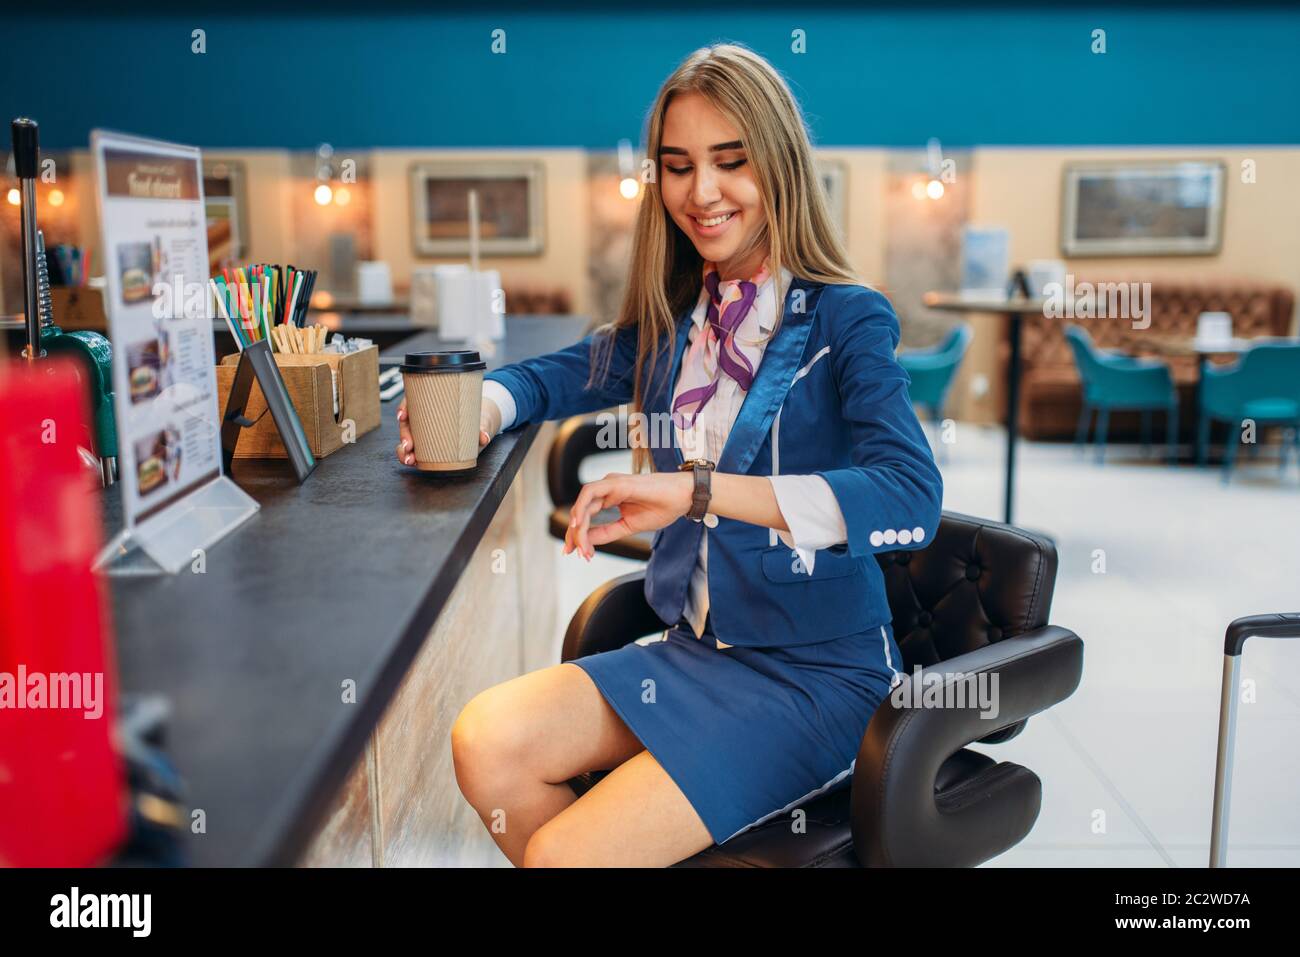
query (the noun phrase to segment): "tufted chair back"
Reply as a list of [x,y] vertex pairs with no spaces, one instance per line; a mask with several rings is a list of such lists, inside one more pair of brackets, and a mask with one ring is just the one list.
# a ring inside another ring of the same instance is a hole
[[[946,511],[931,544],[923,550],[882,553],[876,557],[883,571],[893,622],[893,630],[909,674],[916,665],[926,668],[1001,640],[1047,626],[1057,569],[1057,553],[1052,540],[1016,527]],[[1005,741],[1023,730],[1023,721],[981,739],[990,742]]]
[[883,553],[878,556],[885,578],[895,637],[909,670],[916,665],[927,667],[1006,638],[1047,626],[1057,567],[1056,549],[1049,539],[1012,526],[946,511],[931,544],[923,550]]

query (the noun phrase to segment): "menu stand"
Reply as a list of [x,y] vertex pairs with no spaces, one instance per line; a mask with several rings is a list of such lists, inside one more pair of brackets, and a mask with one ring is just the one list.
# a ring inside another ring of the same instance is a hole
[[[111,342],[114,409],[118,432],[123,528],[96,557],[94,567],[114,576],[176,574],[188,565],[197,574],[208,549],[258,512],[260,504],[225,474],[218,445],[224,430],[216,397],[215,356],[209,315],[194,315],[174,302],[165,321],[158,301],[125,296],[125,277],[139,269],[150,290],[160,285],[181,287],[183,274],[206,275],[208,256],[200,151],[194,147],[95,129],[90,136],[96,184],[95,196],[105,263],[105,304]],[[128,346],[149,344],[161,355],[161,321],[192,344],[184,361],[169,356],[173,381],[138,408],[129,379],[141,362]],[[166,447],[171,430],[194,478],[187,476],[179,458],[168,456],[165,473],[171,498],[157,488],[157,462],[150,463],[152,480],[142,493],[140,457],[149,462],[159,441]],[[274,394],[275,369],[270,376],[259,376],[268,395]],[[130,184],[148,182],[144,195]],[[281,408],[275,421],[291,421]]]
[[257,512],[261,506],[226,475],[221,475],[152,518],[122,530],[101,550],[93,566],[112,576],[175,574],[198,557],[197,552],[206,550]]

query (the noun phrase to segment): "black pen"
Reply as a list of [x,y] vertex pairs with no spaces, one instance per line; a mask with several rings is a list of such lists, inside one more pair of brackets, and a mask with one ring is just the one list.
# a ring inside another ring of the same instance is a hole
[[305,273],[302,296],[297,319],[297,323],[300,328],[304,326],[317,273],[313,270]]

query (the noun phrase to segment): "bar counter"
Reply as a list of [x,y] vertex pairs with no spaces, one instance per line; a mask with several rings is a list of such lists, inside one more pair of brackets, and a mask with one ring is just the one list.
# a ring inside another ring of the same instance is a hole
[[[459,709],[481,688],[556,661],[552,639],[556,615],[544,463],[554,423],[530,425],[501,434],[480,454],[478,470],[469,478],[438,477],[397,463],[396,401],[382,403],[381,426],[323,460],[301,487],[284,460],[236,460],[232,477],[262,505],[255,516],[209,550],[202,566],[172,576],[111,578],[112,613],[121,690],[166,694],[173,708],[165,746],[188,786],[187,808],[202,811],[203,832],[186,834],[186,854],[194,865],[465,865],[505,863],[473,811],[458,795],[447,734]],[[509,317],[506,339],[488,368],[569,345],[584,335],[586,319],[567,317]],[[408,350],[464,347],[426,331],[380,358],[383,363]],[[116,487],[103,491],[106,536],[121,526],[120,498]]]

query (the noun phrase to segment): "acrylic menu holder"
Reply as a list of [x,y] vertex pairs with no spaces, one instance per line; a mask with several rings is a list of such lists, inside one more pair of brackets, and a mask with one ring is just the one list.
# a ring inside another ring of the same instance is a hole
[[261,506],[226,475],[222,475],[186,496],[156,516],[119,532],[100,553],[94,565],[112,576],[174,574],[199,557],[198,553],[207,549],[255,514]]
[[[97,555],[93,566],[111,576],[175,574],[257,513],[260,505],[229,478],[220,455],[220,412],[215,399],[202,400],[216,391],[214,350],[208,314],[192,314],[179,303],[157,312],[158,288],[182,284],[182,275],[206,277],[208,264],[200,151],[194,147],[97,130],[91,136],[102,247],[105,251],[105,303],[113,355],[114,410],[119,432],[119,482],[123,490],[123,528]],[[159,321],[172,329],[174,343],[183,334],[189,341],[189,362],[171,365],[172,384],[139,404],[132,397],[128,364],[133,350],[157,338]],[[172,498],[152,507],[141,496],[137,445],[146,445],[156,429],[166,449],[177,449],[175,474],[170,453],[164,452],[164,474],[175,486]],[[154,280],[152,297],[124,294],[125,280],[134,271]],[[204,467],[192,478],[183,475],[186,461],[203,461]],[[165,417],[163,429],[147,414],[159,408]],[[174,446],[166,443],[173,425],[179,425]],[[137,247],[144,247],[144,263],[137,263]]]
[[258,382],[299,483],[303,482],[318,464],[266,340],[257,340],[242,351],[221,424],[224,474],[166,509],[155,518],[124,530],[104,549],[97,565],[114,575],[174,574],[197,557],[196,550],[205,550],[254,514],[261,506],[228,477],[241,429],[256,424],[245,415],[253,381]]
[[224,470],[230,472],[241,428],[256,425],[245,414],[252,384],[256,378],[300,485],[316,467],[317,462],[273,357],[268,339],[256,340],[242,350],[230,391],[221,428]]

